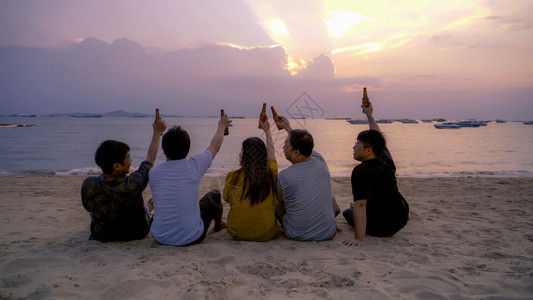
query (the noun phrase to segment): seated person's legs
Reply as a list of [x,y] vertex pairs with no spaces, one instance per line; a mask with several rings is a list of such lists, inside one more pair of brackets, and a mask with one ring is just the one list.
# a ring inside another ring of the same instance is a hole
[[225,224],[226,223],[222,222],[223,206],[221,202],[221,193],[217,190],[211,190],[199,201],[201,217],[204,222],[204,233],[205,235],[212,221],[214,220],[214,231],[217,232],[225,228]]
[[223,211],[223,207],[221,203],[221,193],[217,190],[211,190],[201,199],[199,203],[201,216],[204,224],[204,229],[202,235],[195,241],[189,244],[185,245],[186,246],[197,244],[201,242],[205,239],[206,235],[211,223],[211,221],[215,220],[215,225],[214,232],[219,231],[224,228],[225,228],[225,224],[221,221]]
[[343,215],[347,222],[351,227],[354,227],[354,218],[353,216],[354,212],[353,208],[347,208],[343,213]]

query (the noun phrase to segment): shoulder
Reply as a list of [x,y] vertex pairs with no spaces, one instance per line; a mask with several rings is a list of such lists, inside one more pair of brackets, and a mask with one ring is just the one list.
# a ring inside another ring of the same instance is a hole
[[237,170],[232,170],[234,171],[230,171],[227,173],[225,181],[228,181],[235,175],[236,171]]
[[92,176],[88,177],[84,180],[82,184],[82,188],[88,188],[88,187],[96,185],[98,182],[99,177],[103,177],[103,175],[99,175],[101,176]]
[[199,154],[198,154],[191,158],[191,160],[200,161],[207,161],[211,162],[213,159],[213,155],[210,150],[207,149],[205,150]]

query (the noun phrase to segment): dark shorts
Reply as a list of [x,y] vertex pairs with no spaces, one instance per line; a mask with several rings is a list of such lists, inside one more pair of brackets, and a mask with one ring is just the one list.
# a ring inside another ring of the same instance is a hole
[[205,238],[212,221],[221,213],[222,206],[221,201],[221,193],[217,190],[211,190],[199,201],[201,217],[204,224],[204,229],[202,235],[196,240],[184,246],[194,245],[202,242]]

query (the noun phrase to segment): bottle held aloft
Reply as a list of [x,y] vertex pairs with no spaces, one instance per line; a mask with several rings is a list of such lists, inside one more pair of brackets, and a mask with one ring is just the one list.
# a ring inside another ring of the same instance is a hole
[[[229,135],[229,130],[227,125],[226,128],[224,130],[224,135]],[[221,117],[223,117],[225,115],[224,110],[225,109],[221,109]]]
[[276,123],[276,125],[278,129],[278,130],[282,130],[282,126],[279,124],[277,123],[281,122],[281,120],[274,107],[272,105],[271,107],[273,118],[273,119]]
[[263,103],[262,109],[261,113],[259,117],[259,123],[258,128],[262,129],[262,127],[261,123],[262,123],[266,122],[267,118],[266,109],[266,103]]
[[365,86],[364,88],[362,101],[362,105],[365,107],[369,107],[369,99],[367,93],[367,89]]
[[156,115],[155,116],[156,120],[157,120],[161,119],[159,110],[160,109],[156,108]]

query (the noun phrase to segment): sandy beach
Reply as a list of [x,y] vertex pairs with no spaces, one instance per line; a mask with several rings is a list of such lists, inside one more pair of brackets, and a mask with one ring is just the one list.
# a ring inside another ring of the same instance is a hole
[[[533,299],[533,179],[497,178],[399,178],[399,188],[411,206],[411,220],[403,230],[391,238],[366,238],[363,246],[351,247],[343,245],[342,241],[353,237],[353,231],[340,214],[336,223],[343,230],[330,241],[318,242],[297,242],[281,237],[266,243],[233,241],[226,231],[210,233],[202,244],[189,247],[175,247],[159,245],[150,236],[137,242],[103,243],[89,240],[89,216],[80,203],[80,187],[84,177],[0,177],[0,214],[2,221],[0,243],[0,299],[114,299],[118,298],[145,299],[485,299]],[[349,178],[332,178],[333,188],[341,209],[347,208],[352,200]],[[202,194],[213,188],[223,189],[223,178],[204,178],[201,189]],[[145,201],[151,197],[149,187],[145,192]],[[230,207],[225,202],[225,216]]]

